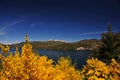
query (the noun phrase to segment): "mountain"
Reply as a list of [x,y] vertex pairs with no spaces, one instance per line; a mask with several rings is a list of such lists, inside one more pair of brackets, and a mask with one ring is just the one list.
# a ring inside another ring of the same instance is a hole
[[[75,50],[79,47],[84,47],[88,49],[90,49],[94,48],[94,46],[98,45],[100,41],[96,39],[89,39],[87,40],[80,40],[82,41],[67,43],[69,42],[59,41],[50,40],[48,41],[35,41],[29,42],[33,45],[33,49],[36,49],[34,50],[38,49],[42,49],[57,50]],[[25,43],[23,42],[15,44],[13,44],[9,45],[13,48],[15,48],[17,46],[21,48],[21,46]]]
[[[66,42],[56,41],[34,41],[30,42],[33,47],[33,49],[49,49],[50,47],[59,45],[64,43]],[[15,44],[13,44],[9,45],[13,48],[15,48],[17,46],[21,48],[21,46],[25,43],[23,42]]]
[[55,46],[52,47],[52,49],[61,50],[75,50],[80,47],[84,47],[85,49],[92,50],[94,47],[95,46],[99,44],[101,42],[99,40],[95,39],[90,39],[86,40],[82,40],[77,42],[69,43],[65,43]]

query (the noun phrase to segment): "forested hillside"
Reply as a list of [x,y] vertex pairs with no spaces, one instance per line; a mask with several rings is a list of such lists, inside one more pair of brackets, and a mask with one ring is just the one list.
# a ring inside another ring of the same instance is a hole
[[[80,47],[84,47],[90,49],[90,50],[95,47],[95,46],[99,44],[100,41],[96,39],[85,39],[87,40],[83,40],[76,42],[68,42],[54,41],[36,41],[30,42],[33,46],[34,49],[41,49],[56,50],[76,50],[76,48]],[[20,47],[25,43],[23,42],[16,44],[12,44],[11,47],[14,48],[17,46]]]

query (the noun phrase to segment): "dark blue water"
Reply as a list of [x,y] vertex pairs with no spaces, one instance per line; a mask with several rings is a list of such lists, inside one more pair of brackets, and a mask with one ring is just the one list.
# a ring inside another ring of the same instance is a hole
[[[81,51],[65,51],[51,50],[44,50],[40,49],[39,51],[38,49],[38,52],[41,56],[46,55],[49,59],[53,59],[55,64],[56,62],[57,64],[58,59],[61,57],[70,57],[72,61],[72,65],[73,63],[76,67],[77,68],[82,68],[84,64],[85,66],[86,62],[86,61],[89,56],[91,52],[92,51],[87,50]],[[10,51],[14,53],[15,49],[13,48],[11,48]],[[21,53],[21,49],[19,49],[20,54]]]
[[49,57],[47,58],[53,59],[55,62],[56,63],[60,57],[70,57],[72,61],[72,65],[73,64],[78,68],[84,67],[82,66],[86,64],[86,60],[89,56],[91,52],[92,51],[85,50],[87,51],[63,51],[49,50],[39,50],[37,51],[41,54],[39,55],[45,55]]

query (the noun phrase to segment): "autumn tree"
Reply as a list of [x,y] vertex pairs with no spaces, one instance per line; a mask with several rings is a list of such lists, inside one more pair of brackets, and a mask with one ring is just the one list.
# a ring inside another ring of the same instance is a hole
[[[62,57],[59,61],[58,59],[58,64],[53,64],[54,61],[52,59],[48,59],[48,57],[46,56],[41,56],[34,53],[32,49],[32,46],[29,41],[28,35],[27,34],[25,38],[26,40],[26,41],[24,45],[22,46],[22,50],[20,54],[17,47],[16,46],[16,51],[13,53],[8,54],[7,56],[1,55],[0,55],[2,67],[3,67],[0,71],[0,80],[82,80],[82,76],[81,76],[79,71],[75,69],[75,67],[70,65],[70,60],[63,58]],[[3,47],[3,52],[5,49],[5,54],[7,53],[6,51],[8,51],[9,47],[7,46],[5,47]],[[1,53],[4,54],[4,52]]]

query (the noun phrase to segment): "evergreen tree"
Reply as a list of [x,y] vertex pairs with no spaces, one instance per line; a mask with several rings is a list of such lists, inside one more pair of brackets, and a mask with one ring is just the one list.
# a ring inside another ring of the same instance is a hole
[[93,52],[92,56],[95,57],[96,57],[101,60],[107,63],[110,63],[111,59],[114,58],[118,61],[119,61],[119,59],[118,55],[120,55],[120,48],[119,50],[120,46],[119,48],[120,44],[120,39],[119,38],[120,34],[112,32],[112,29],[111,24],[108,24],[108,32],[103,33],[101,36],[101,42],[97,48],[98,49],[93,50]]

